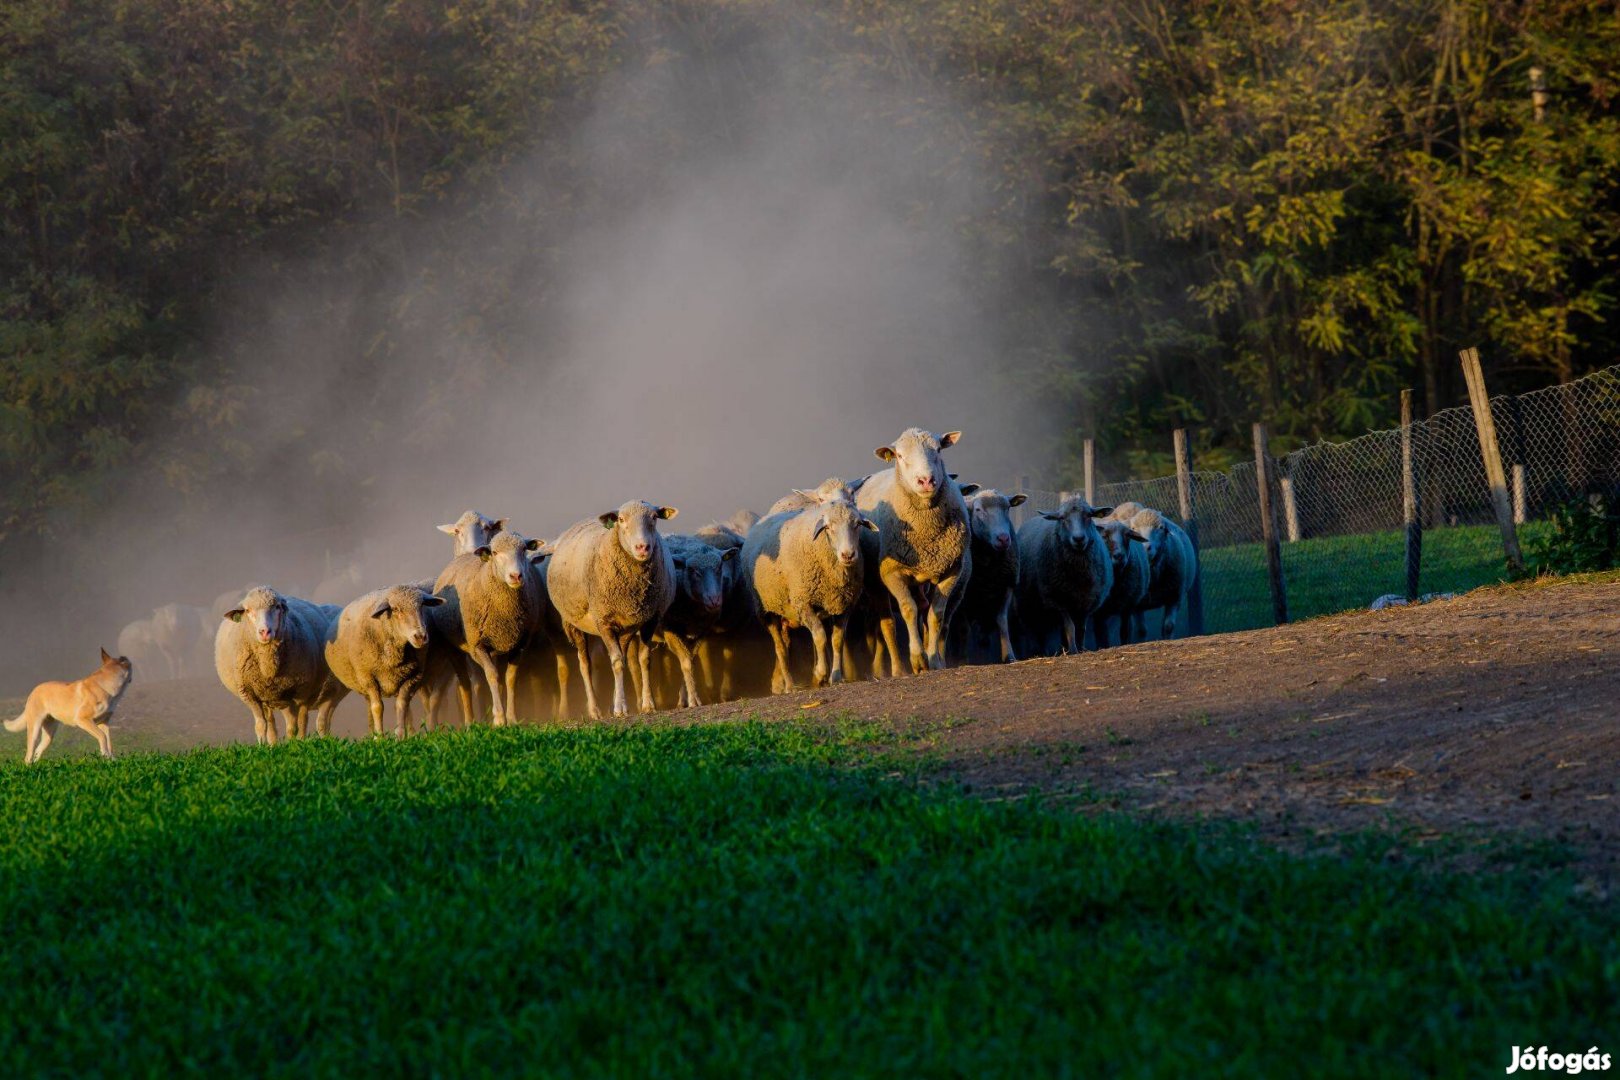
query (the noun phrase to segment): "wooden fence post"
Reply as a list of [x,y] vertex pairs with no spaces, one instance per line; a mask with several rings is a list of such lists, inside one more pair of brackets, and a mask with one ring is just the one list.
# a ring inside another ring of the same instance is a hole
[[1088,438],[1083,441],[1083,471],[1084,497],[1089,506],[1095,503],[1095,439]]
[[1189,635],[1201,635],[1205,632],[1202,593],[1203,577],[1198,523],[1192,489],[1190,449],[1185,429],[1178,428],[1173,431],[1173,440],[1180,515],[1194,552],[1197,571],[1188,598],[1189,613],[1188,628]]
[[1415,601],[1418,597],[1423,528],[1418,498],[1418,487],[1416,482],[1412,436],[1413,393],[1412,389],[1402,389],[1400,397],[1402,493],[1405,534],[1405,593],[1408,601]]
[[1297,506],[1292,478],[1288,476],[1282,476],[1279,481],[1282,497],[1287,540],[1291,543],[1299,542],[1300,537],[1300,531]]
[[1515,463],[1511,469],[1513,520],[1516,525],[1523,525],[1526,520],[1526,475],[1525,466],[1521,463]]
[[1477,348],[1462,349],[1460,357],[1467,386],[1494,510],[1501,532],[1507,564],[1512,572],[1523,572],[1524,564],[1515,529],[1511,502]]
[[1289,621],[1285,587],[1282,570],[1281,551],[1271,489],[1271,466],[1266,429],[1264,423],[1254,423],[1253,434],[1259,506],[1275,625],[1283,625]]

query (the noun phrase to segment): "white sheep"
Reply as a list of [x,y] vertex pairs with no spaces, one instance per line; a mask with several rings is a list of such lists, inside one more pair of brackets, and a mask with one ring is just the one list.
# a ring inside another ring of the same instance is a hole
[[347,605],[329,626],[323,650],[329,669],[347,687],[367,699],[369,732],[375,736],[383,733],[384,696],[394,698],[396,714],[396,736],[402,738],[411,733],[410,702],[417,691],[424,685],[429,673],[428,655],[431,647],[429,624],[423,610],[445,605],[444,598],[430,594],[418,584],[392,586],[370,592]]
[[1159,510],[1144,507],[1131,518],[1130,525],[1133,530],[1146,537],[1150,577],[1147,595],[1140,605],[1134,620],[1135,634],[1138,640],[1146,640],[1146,613],[1155,610],[1162,611],[1161,636],[1166,639],[1174,637],[1178,613],[1192,588],[1199,571],[1197,556],[1187,532]]
[[[912,672],[944,667],[950,614],[961,599],[954,594],[971,576],[970,529],[961,490],[947,475],[940,452],[960,440],[961,432],[951,431],[937,437],[919,428],[910,428],[891,444],[874,451],[880,459],[893,463],[893,468],[869,476],[856,493],[856,506],[878,525],[878,531],[863,541],[869,599],[875,601],[878,590],[888,590],[906,627]],[[889,653],[891,674],[899,673],[899,652],[893,611],[879,608],[879,626]],[[927,609],[926,638],[918,600]]]
[[317,709],[317,733],[329,735],[332,711],[348,691],[326,665],[324,644],[330,622],[337,616],[339,609],[281,595],[272,588],[260,586],[248,590],[237,605],[225,613],[216,632],[214,654],[216,671],[223,685],[247,705],[253,717],[257,742],[274,746],[278,740],[274,711],[285,710],[288,738],[307,735],[309,710]]
[[[849,614],[860,598],[866,578],[860,532],[878,533],[878,525],[844,500],[835,501],[764,517],[750,532],[741,554],[743,573],[754,594],[760,616],[771,633],[777,658],[772,690],[786,693],[794,688],[789,659],[789,630],[800,625],[809,631],[814,647],[813,686],[844,682],[843,654]],[[829,643],[828,621],[832,629]]]
[[1105,600],[1113,586],[1112,561],[1093,519],[1109,515],[1112,507],[1091,507],[1082,496],[1074,495],[1064,501],[1055,512],[1043,512],[1023,524],[1018,533],[1020,568],[1016,593],[1018,614],[1032,640],[1032,648],[1049,655],[1057,651],[1055,639],[1060,628],[1062,649],[1077,654],[1091,629],[1089,621]]
[[744,537],[752,527],[760,518],[759,514],[747,508],[740,508],[720,524]]
[[1146,538],[1119,519],[1117,507],[1114,516],[1097,522],[1097,527],[1107,547],[1113,570],[1113,586],[1101,607],[1094,613],[1092,622],[1096,641],[1099,647],[1111,645],[1113,620],[1118,619],[1120,645],[1129,644],[1138,636],[1133,632],[1135,620],[1141,619],[1138,610],[1148,593],[1150,572]]
[[830,477],[812,490],[793,489],[791,493],[777,500],[767,512],[767,516],[795,511],[833,501],[842,501],[853,505],[856,493],[866,480],[865,476],[849,482],[837,477]]
[[734,568],[727,585],[720,618],[708,634],[697,643],[695,656],[704,693],[709,700],[724,701],[769,691],[768,684],[753,678],[772,666],[772,648],[768,634],[759,619],[752,591],[740,569],[736,557],[745,543],[745,534],[724,524],[716,523],[698,529],[696,538],[722,551],[733,553],[729,567]]
[[[618,508],[572,525],[555,543],[546,581],[566,635],[575,648],[585,687],[590,719],[601,719],[593,682],[587,635],[598,637],[607,651],[614,675],[614,716],[628,714],[625,693],[625,652],[631,638],[640,635],[645,645],[655,634],[675,597],[674,560],[656,529],[657,521],[675,518],[677,509],[634,500]],[[652,712],[650,654],[643,648],[639,657],[641,711]]]
[[507,518],[491,519],[475,510],[467,510],[454,522],[437,526],[438,530],[453,536],[453,557],[474,552],[479,547],[488,545],[494,536],[506,528]]
[[[482,670],[490,695],[493,726],[504,726],[515,713],[517,658],[541,629],[541,585],[539,571],[530,563],[529,554],[540,549],[541,542],[504,530],[471,553],[456,556],[437,578],[432,592],[448,602],[430,615],[434,631],[442,633],[446,645],[461,652]],[[456,664],[455,671],[465,724],[472,719],[472,696],[465,664]]]
[[963,600],[952,620],[953,626],[959,626],[963,652],[970,660],[984,655],[979,642],[993,634],[998,639],[1000,662],[1011,662],[1017,659],[1010,628],[1010,611],[1018,578],[1019,560],[1017,536],[1012,524],[1011,510],[1027,501],[1027,495],[1021,493],[1007,496],[993,489],[979,489],[969,493],[966,503],[970,519],[972,575],[962,592]]

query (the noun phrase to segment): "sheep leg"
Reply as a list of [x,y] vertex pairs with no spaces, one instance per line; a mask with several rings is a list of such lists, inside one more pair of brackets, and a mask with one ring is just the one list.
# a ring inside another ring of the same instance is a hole
[[778,618],[766,618],[767,626],[771,634],[776,656],[775,669],[773,676],[773,693],[787,693],[795,689],[789,664],[789,632],[784,621]]
[[720,682],[718,693],[719,699],[723,701],[733,700],[735,695],[734,672],[738,662],[738,651],[735,644],[729,642],[722,647]]
[[1167,640],[1174,638],[1179,607],[1179,601],[1168,605],[1163,609],[1162,624],[1162,638]]
[[519,716],[517,693],[519,666],[515,661],[509,659],[505,664],[503,673],[506,701],[505,713],[512,723],[516,723]]
[[589,648],[589,641],[584,632],[570,625],[565,625],[565,634],[575,646],[587,702],[587,717],[592,720],[600,720],[601,716],[595,692]]
[[469,651],[472,657],[484,674],[491,700],[492,710],[492,726],[501,727],[505,725],[507,717],[501,687],[501,674],[495,661],[486,647],[480,645]]
[[309,706],[304,704],[297,704],[289,713],[289,725],[287,734],[289,740],[295,737],[301,739],[305,737],[307,729]]
[[365,694],[367,704],[368,724],[368,734],[373,737],[380,737],[383,732],[383,716],[384,704],[380,690],[374,684],[367,687]]
[[657,707],[653,695],[653,687],[651,667],[652,655],[652,647],[650,642],[641,639],[638,634],[638,665],[640,676],[639,711],[643,714],[655,712]]
[[680,635],[666,630],[662,636],[664,642],[669,648],[680,668],[687,700],[687,707],[692,707],[702,704],[698,691],[696,671],[694,667],[692,650]]
[[705,693],[714,695],[716,700],[719,700],[715,679],[714,652],[717,646],[712,639],[706,638],[698,642],[694,652],[698,667],[697,679]]
[[1064,652],[1069,655],[1077,655],[1080,650],[1077,640],[1075,622],[1071,615],[1066,611],[1061,613],[1061,621]]
[[[908,647],[911,669],[914,674],[926,670],[929,665],[924,649],[920,613],[910,583],[898,568],[885,570],[880,577],[898,606],[900,619],[904,622],[908,637]],[[896,674],[899,674],[898,651],[891,645],[892,657]],[[885,640],[889,639],[892,632],[892,616],[889,626],[885,628]]]
[[927,625],[927,645],[928,665],[937,670],[946,668],[946,640],[952,615],[962,598],[955,593],[964,578],[960,562],[955,572],[950,576],[939,581],[936,585],[929,605]]
[[844,654],[847,646],[846,635],[849,617],[847,613],[836,617],[832,620],[831,637],[831,669],[829,678],[830,684],[839,684],[846,681]]
[[1142,641],[1147,641],[1145,612],[1139,609],[1131,614],[1133,640]]
[[555,713],[555,719],[560,720],[568,716],[568,700],[569,664],[565,653],[558,649],[555,654],[555,658],[557,677],[557,697]]
[[608,654],[614,682],[613,711],[615,717],[628,715],[626,693],[626,660],[624,646],[618,634],[610,631],[601,637]]
[[411,690],[402,689],[396,696],[395,700],[396,722],[396,738],[402,739],[415,733],[410,711],[412,696]]
[[641,654],[643,646],[638,637],[628,636],[622,645],[628,677],[626,704],[626,714],[628,710],[627,701],[629,697],[635,697],[640,702],[644,680],[640,662]]
[[1012,591],[1008,590],[1007,595],[996,616],[996,626],[1000,638],[1001,662],[1006,663],[1016,662],[1017,658],[1013,645],[1010,630],[1010,610],[1012,603]]
[[322,703],[317,712],[317,734],[321,737],[330,737],[332,717],[338,702],[334,699]]
[[800,621],[808,630],[812,639],[813,653],[813,669],[811,685],[814,689],[827,686],[830,666],[827,655],[829,646],[827,629],[822,619],[812,611],[801,616]]

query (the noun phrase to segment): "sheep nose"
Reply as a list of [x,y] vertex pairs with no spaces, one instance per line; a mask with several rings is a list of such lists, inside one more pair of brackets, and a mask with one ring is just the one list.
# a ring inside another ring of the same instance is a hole
[[995,537],[995,546],[997,550],[1005,551],[1010,547],[1011,537],[1007,534],[1001,534]]
[[423,647],[427,644],[428,638],[426,632],[417,632],[411,635],[410,642],[413,646],[419,648]]
[[936,487],[935,480],[931,477],[924,477],[917,480],[917,485],[921,490],[930,491]]
[[646,559],[650,553],[650,545],[643,543],[638,543],[633,546],[633,551],[637,558],[642,559]]
[[854,562],[858,556],[858,552],[854,551],[845,551],[839,553],[839,557],[844,564],[850,564]]
[[515,587],[519,586],[522,580],[520,574],[516,572],[506,574],[507,581],[510,586]]
[[272,632],[267,628],[260,628],[258,631],[258,637],[261,642],[269,642],[272,638]]

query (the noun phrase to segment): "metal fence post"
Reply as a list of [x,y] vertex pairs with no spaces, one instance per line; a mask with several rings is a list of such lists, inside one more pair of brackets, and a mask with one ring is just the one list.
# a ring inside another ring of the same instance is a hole
[[1512,507],[1477,348],[1462,349],[1460,357],[1467,384],[1479,442],[1493,505],[1501,533],[1507,564],[1513,572],[1523,572],[1524,564],[1515,529]]
[[1268,574],[1275,625],[1287,624],[1289,619],[1275,511],[1271,491],[1271,466],[1266,429],[1264,423],[1254,423],[1253,430],[1257,487],[1263,539],[1266,552]]
[[1413,390],[1403,389],[1400,396],[1402,493],[1405,534],[1405,591],[1408,601],[1415,601],[1418,596],[1423,531],[1415,472],[1412,435]]
[[1189,635],[1201,635],[1205,632],[1202,590],[1203,576],[1198,522],[1192,487],[1190,450],[1186,430],[1179,428],[1173,431],[1173,441],[1180,515],[1194,551],[1196,571],[1192,587],[1188,595],[1189,615]]

